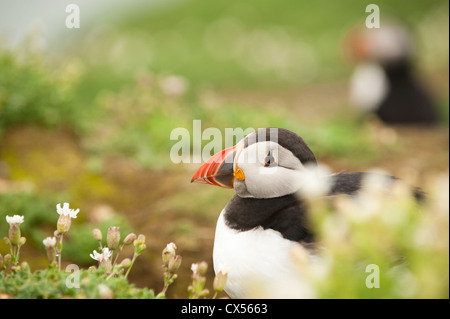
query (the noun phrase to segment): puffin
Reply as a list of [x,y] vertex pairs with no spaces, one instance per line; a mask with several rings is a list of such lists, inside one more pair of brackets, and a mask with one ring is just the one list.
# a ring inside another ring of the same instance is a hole
[[417,78],[414,68],[414,49],[412,38],[408,30],[399,22],[385,22],[381,28],[355,28],[350,31],[344,41],[344,47],[349,58],[356,65],[350,80],[349,98],[352,105],[360,109],[363,114],[374,114],[383,122],[389,125],[404,124],[437,125],[439,120],[434,101],[423,85]]
[[[303,139],[294,132],[281,128],[262,128],[246,136],[234,146],[217,153],[201,165],[192,177],[191,182],[213,185],[234,190],[235,194],[222,210],[218,218],[215,234],[213,252],[213,264],[216,275],[221,268],[228,268],[228,276],[224,291],[232,298],[247,298],[254,295],[255,289],[262,298],[315,298],[315,292],[305,279],[300,276],[293,253],[300,247],[307,253],[307,259],[313,263],[318,260],[315,237],[308,213],[308,206],[301,194],[306,194],[312,183],[311,177],[323,178],[320,174],[309,174],[318,165],[315,156]],[[327,176],[327,187],[325,196],[333,196],[338,194],[357,195],[367,174],[379,174],[364,172],[345,172]],[[416,195],[419,199],[422,195],[418,190]],[[391,180],[396,177],[387,175]]]

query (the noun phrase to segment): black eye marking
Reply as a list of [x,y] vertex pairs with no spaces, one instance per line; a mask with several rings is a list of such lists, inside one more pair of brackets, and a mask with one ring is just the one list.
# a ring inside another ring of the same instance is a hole
[[264,164],[265,167],[269,167],[274,166],[276,165],[275,158],[271,155],[271,151],[269,151],[268,155],[265,157]]

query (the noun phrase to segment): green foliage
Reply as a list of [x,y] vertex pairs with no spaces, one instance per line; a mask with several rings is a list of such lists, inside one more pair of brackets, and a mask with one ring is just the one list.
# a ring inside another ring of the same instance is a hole
[[[99,252],[94,250],[90,257],[98,262],[98,268],[92,266],[87,270],[81,270],[77,264],[69,264],[63,272],[61,268],[62,253],[66,256],[63,242],[63,238],[69,238],[68,233],[71,227],[71,220],[78,217],[79,210],[70,209],[69,202],[63,205],[57,204],[57,212],[59,216],[56,230],[43,241],[47,255],[49,266],[44,270],[38,270],[32,273],[27,262],[20,260],[20,249],[26,242],[26,237],[21,236],[20,224],[25,223],[25,215],[18,215],[10,216],[6,220],[9,225],[8,235],[3,238],[4,243],[9,246],[9,253],[4,255],[0,254],[0,292],[2,298],[139,298],[155,298],[153,290],[143,289],[137,289],[131,284],[126,279],[137,257],[146,250],[145,236],[141,234],[137,236],[132,233],[128,234],[121,243],[120,227],[115,226],[109,227],[106,233],[106,246],[102,246],[102,231],[97,228],[88,235],[83,233],[85,238],[90,238],[93,243],[97,242]],[[124,258],[118,264],[118,258],[124,246],[133,244],[134,252],[132,259]],[[77,248],[87,255],[90,250],[86,251],[87,245]],[[179,267],[179,263],[177,268],[171,268],[174,276]]]
[[[19,250],[26,242],[26,238],[21,236],[20,225],[25,222],[23,214],[8,218],[9,230],[3,240],[10,247],[10,252],[4,255],[0,254],[0,290],[1,298],[35,298],[39,299],[70,298],[99,298],[110,299],[114,298],[157,299],[165,298],[167,289],[178,277],[177,273],[182,261],[182,257],[176,254],[176,245],[172,243],[168,244],[162,252],[164,286],[161,292],[155,296],[154,291],[146,288],[138,289],[127,281],[127,277],[135,261],[147,248],[145,235],[141,234],[136,236],[133,232],[121,239],[120,227],[115,226],[109,227],[106,233],[106,245],[104,245],[103,232],[98,228],[94,229],[86,238],[94,239],[100,247],[89,256],[98,262],[98,268],[92,266],[87,270],[80,269],[77,264],[69,264],[65,270],[61,269],[61,256],[64,251],[63,238],[68,237],[68,233],[71,227],[71,220],[77,217],[79,210],[70,209],[68,202],[58,206],[58,211],[60,215],[54,237],[48,237],[43,241],[49,263],[49,268],[32,272],[27,262],[20,260]],[[118,258],[124,246],[134,245],[134,252],[132,258],[124,258],[119,262]],[[203,261],[202,266],[204,276],[207,265]],[[78,248],[85,252],[87,247]]]
[[57,219],[56,209],[53,201],[45,196],[40,196],[30,193],[3,193],[0,197],[0,233],[5,234],[8,230],[8,224],[4,221],[7,215],[11,216],[15,214],[23,215],[26,211],[26,221],[21,227],[23,232],[27,234],[27,238],[29,242],[42,245],[41,229],[47,225],[54,224]]
[[[0,195],[0,233],[4,234],[8,232],[8,224],[4,222],[7,215],[11,216],[15,214],[25,215],[25,222],[21,226],[22,232],[27,235],[27,245],[31,245],[40,250],[45,251],[41,241],[47,236],[51,235],[51,230],[58,219],[54,202],[48,195],[39,195],[32,193],[5,193]],[[81,265],[88,265],[92,264],[92,260],[88,255],[99,246],[92,238],[92,225],[83,220],[83,217],[79,217],[72,223],[70,235],[64,242],[64,254],[67,259]],[[116,214],[96,226],[105,234],[108,228],[113,225],[121,225],[121,229],[123,233],[128,233],[132,231],[126,217]],[[0,248],[0,252],[5,251]]]
[[[169,140],[172,131],[177,128],[186,128],[190,134],[189,144],[192,153],[193,137],[193,119],[201,121],[201,133],[210,127],[220,130],[220,137],[217,141],[216,136],[200,136],[202,147],[213,142],[216,153],[226,147],[225,132],[226,128],[258,129],[264,127],[281,127],[289,129],[304,137],[319,157],[330,155],[337,157],[354,157],[360,160],[370,160],[376,157],[375,137],[369,126],[365,126],[355,119],[331,119],[322,125],[312,125],[302,120],[289,117],[287,109],[265,107],[255,104],[225,101],[219,98],[214,91],[201,93],[197,98],[188,98],[185,93],[178,96],[173,96],[165,92],[161,83],[165,76],[142,72],[135,80],[133,88],[125,87],[117,93],[108,93],[101,96],[97,102],[98,107],[105,116],[105,120],[97,124],[93,134],[86,136],[86,145],[92,153],[119,153],[135,159],[144,166],[155,169],[168,168],[174,166],[169,157],[172,146],[180,140]],[[238,142],[235,137],[233,144]]]
[[[170,141],[171,132],[175,129],[181,127],[189,130],[192,143],[193,133],[193,119],[202,120],[202,130],[211,127],[218,128],[224,137],[224,129],[228,127],[256,128],[270,126],[288,126],[281,112],[276,112],[245,104],[220,102],[216,105],[212,105],[206,101],[198,101],[192,98],[188,98],[185,91],[175,96],[170,93],[171,88],[164,85],[164,80],[173,76],[156,75],[146,72],[136,77],[133,88],[125,87],[117,93],[108,93],[101,96],[97,102],[98,107],[105,116],[105,120],[97,124],[94,135],[87,136],[87,146],[91,152],[100,153],[119,153],[133,158],[146,167],[155,168],[167,168],[172,165],[169,155],[172,147],[177,141]],[[224,138],[218,141],[218,149],[224,145]],[[212,140],[203,139],[201,145],[205,145]],[[220,117],[216,114],[220,108]]]
[[[92,233],[93,225],[89,223],[77,223],[76,221],[72,223],[70,235],[64,242],[64,254],[67,259],[82,265],[92,265],[92,260],[89,255],[94,250],[98,248],[98,243],[92,240]],[[131,232],[131,228],[128,222],[124,216],[116,215],[97,226],[105,235],[109,226],[116,225],[121,225],[121,232],[126,234]],[[41,232],[41,239],[43,234]]]
[[[140,68],[148,68],[158,73],[168,71],[185,76],[196,87],[204,84],[228,88],[259,87],[271,88],[288,86],[295,87],[311,82],[346,76],[351,69],[342,59],[342,39],[352,26],[363,24],[366,17],[365,8],[368,2],[360,3],[350,0],[333,3],[291,1],[275,2],[247,1],[230,5],[229,1],[206,1],[190,0],[186,1],[173,1],[161,7],[142,7],[139,11],[129,16],[121,15],[110,23],[110,30],[100,30],[101,36],[79,41],[83,44],[79,54],[94,62],[90,67],[95,76],[86,79],[85,87],[93,86],[99,77],[115,91],[122,80],[131,78],[133,70]],[[448,10],[445,0],[422,1],[412,3],[407,1],[382,1],[378,3],[384,16],[397,18],[414,28],[422,28],[422,23],[428,19],[436,21],[434,12]],[[428,42],[429,35],[446,27],[449,18],[434,23],[433,29],[423,33],[421,41]],[[431,57],[437,46],[426,46],[424,52]],[[447,64],[445,57],[441,56],[438,63]],[[108,63],[114,64],[114,71],[107,68]],[[448,55],[448,48],[438,50]],[[73,49],[81,46],[78,42]]]
[[297,133],[306,140],[318,159],[323,159],[329,156],[336,158],[352,158],[354,162],[360,161],[364,162],[368,162],[376,158],[378,154],[377,145],[375,135],[378,132],[372,132],[370,126],[355,120],[341,119],[331,119],[319,126],[304,125]]
[[318,292],[319,298],[449,298],[449,258],[448,179],[444,175],[431,180],[427,202],[419,204],[411,195],[410,188],[398,181],[392,188],[386,188],[383,180],[372,180],[370,186],[358,199],[339,197],[329,203],[314,200],[311,204],[313,221],[319,234],[319,242],[327,249],[322,252],[320,261],[312,266],[299,263],[301,271],[305,271]]
[[[74,298],[81,299],[90,298],[114,298],[155,299],[154,291],[146,288],[137,288],[126,280],[123,276],[112,277],[105,281],[105,274],[103,269],[98,269],[93,271],[81,269],[75,272],[58,271],[57,267],[49,267],[49,268],[32,272],[27,269],[18,269],[9,274],[0,271],[0,291],[8,296],[8,298],[27,299],[51,299]],[[71,284],[67,285],[66,282],[73,283],[79,280],[79,288],[73,287]]]
[[0,130],[3,130],[13,125],[30,124],[53,128],[68,125],[75,127],[77,126],[74,115],[76,108],[73,104],[73,93],[71,87],[72,81],[60,74],[57,74],[44,64],[40,55],[35,53],[31,49],[27,48],[20,51],[22,58],[17,52],[0,49]]

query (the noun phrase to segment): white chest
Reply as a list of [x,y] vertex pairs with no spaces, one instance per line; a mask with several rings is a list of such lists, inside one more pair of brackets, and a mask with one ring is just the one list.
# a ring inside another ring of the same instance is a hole
[[389,90],[389,84],[384,70],[379,66],[375,64],[366,63],[358,66],[353,73],[350,84],[350,100],[355,106],[360,108],[364,111],[370,112],[375,111],[386,97]]
[[223,210],[219,217],[216,228],[213,254],[214,268],[216,273],[221,266],[229,266],[228,279],[224,290],[233,298],[261,297],[266,298],[285,298],[314,297],[313,293],[304,280],[301,279],[300,272],[293,258],[292,251],[300,244],[284,239],[279,232],[269,229],[265,230],[261,227],[248,231],[239,232],[228,227],[225,223]]

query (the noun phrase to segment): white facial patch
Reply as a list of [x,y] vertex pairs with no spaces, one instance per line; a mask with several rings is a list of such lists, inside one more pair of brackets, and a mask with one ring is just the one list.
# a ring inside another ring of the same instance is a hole
[[290,151],[278,144],[272,141],[264,141],[262,142],[254,143],[243,149],[239,152],[235,161],[238,167],[242,168],[243,164],[245,166],[249,164],[258,164],[262,167],[264,167],[266,157],[270,154],[274,158],[276,165],[269,168],[274,168],[280,166],[291,169],[297,170],[303,168],[303,166],[299,159]]
[[[238,153],[235,162],[235,169],[240,168],[244,173],[246,179],[242,181],[238,180],[234,180],[234,188],[237,194],[242,197],[268,198],[279,197],[296,192],[303,184],[301,177],[305,168],[298,158],[289,150],[272,141],[254,143],[243,149]],[[272,165],[265,165],[269,155],[274,162]]]

